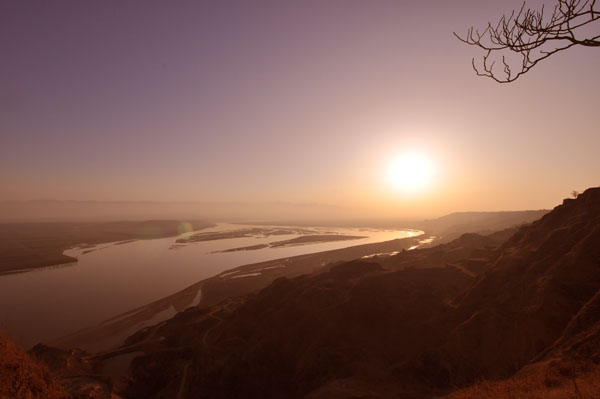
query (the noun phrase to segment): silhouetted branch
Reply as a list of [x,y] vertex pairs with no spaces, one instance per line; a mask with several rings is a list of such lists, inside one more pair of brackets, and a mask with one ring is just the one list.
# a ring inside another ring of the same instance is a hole
[[[490,22],[482,32],[473,27],[469,28],[466,35],[462,37],[456,33],[453,33],[460,41],[483,49],[485,53],[478,64],[474,57],[471,64],[477,75],[491,78],[497,82],[504,83],[512,82],[528,71],[541,61],[558,52],[577,45],[589,47],[600,47],[600,35],[590,34],[588,28],[600,19],[600,10],[595,9],[597,0],[558,0],[551,15],[547,16],[544,6],[539,11],[526,8],[524,2],[519,10],[513,10],[510,15],[503,15],[495,26]],[[520,57],[520,62],[509,61],[506,56],[512,52]],[[495,54],[501,54],[502,70],[494,69],[496,61],[500,57]],[[581,36],[586,32],[588,36]]]

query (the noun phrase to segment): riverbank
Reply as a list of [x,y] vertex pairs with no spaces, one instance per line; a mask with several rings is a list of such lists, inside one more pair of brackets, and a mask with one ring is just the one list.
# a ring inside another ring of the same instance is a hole
[[180,312],[191,306],[208,307],[220,302],[225,299],[243,295],[264,288],[276,279],[282,277],[291,278],[323,269],[335,263],[377,254],[385,254],[406,250],[417,245],[431,245],[431,243],[419,244],[427,235],[416,231],[414,236],[375,243],[371,243],[344,248],[277,259],[244,265],[223,271],[217,275],[197,282],[180,291],[146,305],[114,317],[94,327],[88,328],[54,341],[49,344],[66,348],[77,347],[93,352],[101,351],[120,345],[130,335],[138,331],[168,319],[176,312]]
[[214,226],[213,224],[201,221],[184,222],[172,220],[150,220],[152,221],[92,222],[7,223],[0,223],[0,275],[8,274],[76,262],[77,258],[63,254],[64,251],[75,246],[86,247],[91,251],[99,244],[111,242],[129,242],[133,240],[139,240],[169,237]]

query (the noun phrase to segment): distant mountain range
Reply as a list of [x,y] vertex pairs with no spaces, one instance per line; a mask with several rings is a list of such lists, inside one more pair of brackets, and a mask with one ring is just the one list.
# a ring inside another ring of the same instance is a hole
[[439,237],[441,240],[446,242],[459,237],[463,233],[468,232],[482,234],[488,234],[526,223],[530,223],[540,218],[549,212],[548,210],[528,210],[524,211],[477,212],[462,212],[452,213],[442,217],[421,222],[413,222],[413,226],[426,231]]

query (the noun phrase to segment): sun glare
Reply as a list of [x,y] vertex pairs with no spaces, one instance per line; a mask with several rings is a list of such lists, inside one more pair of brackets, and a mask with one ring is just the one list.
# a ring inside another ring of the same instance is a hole
[[434,166],[431,158],[421,152],[413,151],[406,151],[390,161],[386,173],[386,179],[389,185],[393,190],[408,193],[414,193],[421,192],[430,186],[434,171]]

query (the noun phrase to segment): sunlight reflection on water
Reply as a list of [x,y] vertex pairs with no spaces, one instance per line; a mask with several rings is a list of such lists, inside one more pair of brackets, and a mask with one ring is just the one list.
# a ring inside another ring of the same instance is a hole
[[[39,271],[0,276],[0,326],[26,347],[43,340],[49,340],[98,323],[113,316],[144,305],[180,290],[196,282],[237,266],[264,261],[417,235],[417,231],[337,228],[304,228],[313,230],[319,234],[332,233],[367,237],[353,240],[314,243],[302,245],[263,248],[249,251],[217,252],[229,249],[264,244],[296,238],[301,234],[282,234],[265,237],[264,235],[180,244],[175,243],[176,239],[191,236],[197,233],[191,232],[175,237],[78,247],[65,251],[66,255],[77,257],[79,261],[66,267],[45,268]],[[259,227],[246,225],[220,224],[201,232],[223,232]],[[287,227],[271,227],[271,229],[287,229]],[[170,249],[175,244],[176,250]]]

